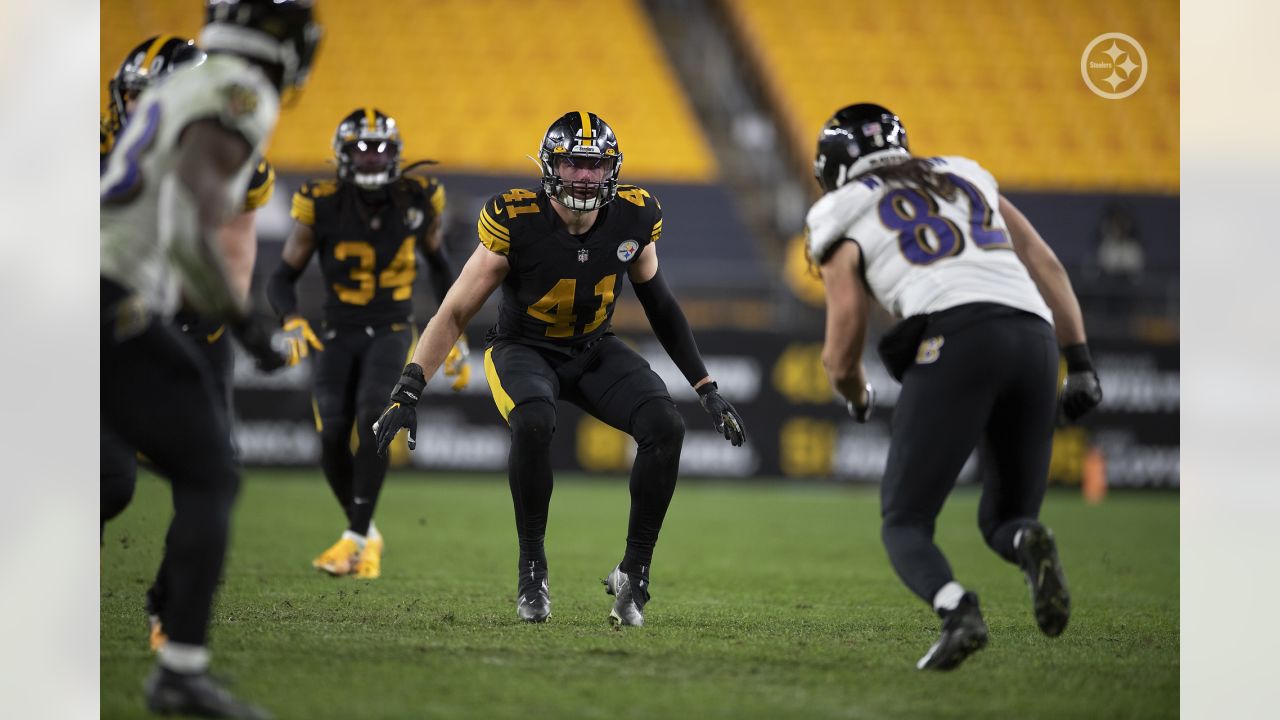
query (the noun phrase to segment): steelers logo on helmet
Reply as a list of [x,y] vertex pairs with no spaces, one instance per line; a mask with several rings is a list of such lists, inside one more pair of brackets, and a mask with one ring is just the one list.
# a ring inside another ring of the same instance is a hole
[[867,103],[859,103],[839,109],[825,124],[819,136],[814,165],[814,176],[825,192],[835,190],[856,177],[878,166],[902,161],[910,157],[906,131],[897,115],[883,106]]
[[546,132],[539,153],[543,189],[547,196],[572,210],[583,212],[600,208],[617,197],[618,183],[617,179],[623,158],[618,142],[611,127],[595,114],[584,111],[570,111],[553,122]]
[[342,120],[337,128],[333,142],[333,148],[338,166],[338,176],[340,181],[352,183],[364,189],[377,189],[393,182],[400,177],[402,143],[395,119],[370,106],[353,111]]

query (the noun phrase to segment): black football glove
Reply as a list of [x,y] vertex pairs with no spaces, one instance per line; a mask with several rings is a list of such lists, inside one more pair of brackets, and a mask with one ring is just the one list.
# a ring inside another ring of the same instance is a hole
[[865,406],[860,406],[851,400],[846,400],[846,407],[849,415],[858,423],[866,423],[872,414],[875,403],[875,393],[874,388],[869,382],[864,385],[867,396],[867,401]]
[[1060,408],[1059,417],[1062,424],[1074,422],[1086,414],[1101,403],[1103,395],[1099,379],[1094,369],[1087,345],[1079,344],[1063,348],[1063,354],[1066,360],[1068,373],[1064,381],[1060,398]]
[[702,408],[712,417],[714,428],[719,432],[736,447],[744,444],[747,438],[745,425],[741,417],[733,406],[718,393],[717,383],[710,382],[696,388]]
[[276,322],[268,314],[252,313],[244,317],[227,322],[230,329],[243,348],[253,357],[259,370],[266,372],[271,372],[285,366],[289,358],[276,349],[272,342]]
[[372,427],[375,436],[378,455],[385,455],[392,440],[403,427],[408,429],[408,447],[411,451],[416,448],[417,413],[416,407],[426,383],[423,368],[415,363],[410,363],[404,367],[402,375],[392,391],[389,405]]

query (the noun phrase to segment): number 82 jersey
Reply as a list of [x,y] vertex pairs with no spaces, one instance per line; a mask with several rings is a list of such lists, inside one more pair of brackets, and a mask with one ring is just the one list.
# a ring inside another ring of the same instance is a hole
[[611,318],[622,288],[623,276],[645,247],[658,240],[662,229],[661,209],[657,199],[640,187],[621,185],[616,199],[602,207],[592,228],[582,235],[571,235],[544,193],[517,188],[491,197],[481,209],[477,226],[480,241],[487,249],[507,257],[510,268],[503,285],[495,340],[564,349],[588,342],[609,331]]
[[932,313],[963,304],[985,302],[1001,304],[1033,313],[1052,323],[1052,314],[1013,249],[1005,222],[999,211],[999,192],[994,177],[974,161],[958,156],[928,158],[932,171],[950,180],[956,189],[949,199],[910,185],[888,185],[875,175],[865,175],[826,194],[810,209],[806,224],[809,257],[821,264],[846,237],[859,245],[866,284],[885,308],[900,318]]

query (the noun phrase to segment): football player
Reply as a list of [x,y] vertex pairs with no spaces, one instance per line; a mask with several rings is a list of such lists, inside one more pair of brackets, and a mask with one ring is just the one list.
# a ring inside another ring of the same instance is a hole
[[174,514],[167,536],[162,619],[168,638],[144,687],[148,708],[155,713],[245,718],[266,717],[266,712],[234,697],[208,673],[210,655],[206,643],[211,607],[225,557],[231,511],[240,484],[223,399],[215,395],[212,369],[193,344],[169,323],[183,296],[205,316],[225,323],[264,370],[279,368],[286,360],[270,346],[270,324],[250,313],[243,293],[230,278],[216,235],[237,211],[277,119],[280,92],[301,87],[320,37],[308,0],[209,0],[199,44],[210,56],[198,66],[174,74],[140,95],[101,177],[101,421],[108,430],[149,459],[172,486]]
[[[126,56],[109,84],[109,108],[100,121],[100,168],[105,170],[107,158],[118,135],[127,123],[141,93],[161,78],[180,68],[203,63],[207,56],[192,40],[163,34],[143,41]],[[218,240],[230,279],[241,296],[247,298],[257,246],[255,227],[256,210],[269,200],[274,186],[274,170],[263,158],[255,169],[240,212],[218,231]],[[233,351],[223,323],[204,317],[186,305],[175,315],[174,323],[195,346],[209,364],[217,397],[225,399],[227,417],[231,418]],[[100,532],[105,528],[105,523],[123,512],[131,500],[136,484],[136,451],[104,428],[101,433]],[[157,579],[146,594],[150,647],[156,651],[165,641],[160,611],[165,601],[163,576],[166,564],[162,561]]]
[[498,322],[488,335],[484,363],[494,402],[511,431],[509,474],[519,542],[517,615],[524,621],[545,622],[551,612],[544,538],[553,484],[549,444],[556,427],[556,401],[565,399],[636,439],[637,452],[630,479],[631,507],[625,554],[605,580],[606,591],[616,597],[609,618],[620,625],[642,626],[654,546],[675,488],[684,432],[683,421],[664,384],[644,359],[611,332],[610,321],[626,276],[630,278],[658,339],[697,394],[717,429],[736,447],[746,441],[745,426],[735,409],[721,397],[704,364],[685,317],[659,270],[656,245],[663,229],[659,201],[642,188],[617,183],[623,155],[611,127],[593,113],[575,111],[556,119],[546,132],[539,153],[542,178],[540,190],[513,189],[491,197],[481,209],[477,227],[480,242],[442,306],[429,323],[376,428],[380,452],[402,428],[408,428],[410,449],[416,444],[416,406],[427,381],[442,362],[455,339],[493,291],[503,287]]
[[[934,523],[964,463],[981,439],[990,446],[995,472],[984,478],[978,523],[989,548],[1024,572],[1031,591],[1035,620],[1044,634],[1055,638],[1067,627],[1070,597],[1052,532],[1037,520],[1045,490],[1055,417],[1074,421],[1101,402],[1102,392],[1090,358],[1080,307],[1063,266],[1025,217],[1000,193],[992,175],[973,160],[957,156],[921,158],[910,155],[905,128],[895,114],[876,104],[855,104],[839,110],[820,131],[814,173],[825,194],[807,214],[808,255],[821,269],[827,300],[826,338],[822,357],[828,375],[857,422],[865,422],[875,402],[861,363],[869,303],[873,297],[902,321],[880,342],[880,353],[891,374],[903,383],[892,423],[889,455],[882,485],[882,536],[892,565],[906,585],[937,612],[943,624],[940,639],[917,663],[919,669],[950,670],[987,643],[988,634],[975,593],[958,583],[933,537]],[[1069,370],[1059,399],[1057,395],[1059,345]]]
[[[423,255],[437,300],[442,301],[455,279],[441,238],[446,191],[437,180],[401,173],[402,138],[394,119],[373,108],[360,108],[347,115],[338,125],[333,142],[338,177],[305,183],[294,196],[291,213],[297,222],[268,285],[268,297],[282,321],[294,360],[318,352],[314,398],[323,472],[348,521],[339,540],[313,560],[313,566],[333,575],[373,579],[380,577],[384,540],[372,520],[389,461],[376,452],[372,428],[417,335],[412,314],[412,292],[418,269],[418,252]],[[295,282],[317,252],[326,290],[322,341],[298,312]],[[446,375],[456,376],[454,389],[465,387],[469,377],[466,340],[460,337],[446,360]],[[357,428],[357,450],[351,452],[352,427]]]

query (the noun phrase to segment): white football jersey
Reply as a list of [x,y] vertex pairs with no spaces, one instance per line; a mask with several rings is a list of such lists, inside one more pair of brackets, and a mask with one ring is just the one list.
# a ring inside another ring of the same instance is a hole
[[1006,224],[998,209],[998,190],[995,178],[975,161],[957,156],[930,158],[936,173],[949,175],[959,190],[950,202],[909,186],[887,185],[871,175],[848,183],[822,197],[808,212],[806,228],[810,256],[820,262],[845,237],[860,245],[866,280],[873,294],[890,312],[901,318],[931,313],[967,303],[984,302],[997,303],[1031,312],[1052,323],[1052,315],[1026,269],[1013,251]]
[[[227,189],[228,208],[238,208],[278,117],[279,93],[255,65],[232,55],[214,54],[198,65],[176,71],[142,93],[127,125],[114,147],[101,178],[100,199],[101,274],[138,294],[148,309],[167,318],[179,307],[181,286],[208,287],[210,274],[222,271],[213,263],[189,260],[203,255],[178,245],[205,241],[191,228],[176,227],[181,219],[159,218],[161,188],[172,183],[181,132],[193,122],[205,119],[216,119],[225,127],[241,134],[254,150]],[[180,253],[188,262],[174,262]]]

